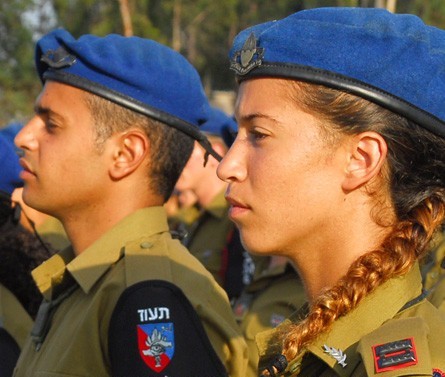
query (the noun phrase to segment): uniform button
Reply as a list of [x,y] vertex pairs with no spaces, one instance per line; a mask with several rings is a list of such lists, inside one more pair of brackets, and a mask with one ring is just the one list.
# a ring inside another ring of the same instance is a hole
[[144,249],[148,249],[152,247],[153,245],[153,243],[149,242],[142,242],[140,245],[140,247]]

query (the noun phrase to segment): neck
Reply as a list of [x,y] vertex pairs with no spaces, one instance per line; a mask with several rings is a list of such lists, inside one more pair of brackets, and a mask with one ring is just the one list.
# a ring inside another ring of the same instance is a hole
[[357,211],[358,206],[352,206],[350,211],[337,216],[336,221],[331,221],[331,225],[327,225],[325,229],[319,237],[311,237],[311,241],[299,246],[299,252],[293,252],[291,258],[304,284],[309,302],[314,301],[323,291],[332,287],[347,273],[352,263],[365,254],[378,248],[391,230],[390,227],[384,227],[379,225],[372,219],[367,211]]
[[[65,229],[76,256],[80,254],[97,240],[111,229],[122,220],[136,211],[143,208],[162,205],[162,199],[157,197],[132,194],[126,195],[122,194],[114,197],[114,200],[110,198],[94,205],[77,211],[71,211],[58,216]],[[122,198],[126,198],[125,203],[122,202]]]

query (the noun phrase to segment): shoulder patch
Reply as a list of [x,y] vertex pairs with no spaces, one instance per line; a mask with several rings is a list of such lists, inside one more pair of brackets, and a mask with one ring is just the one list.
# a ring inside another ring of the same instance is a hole
[[185,377],[204,376],[227,377],[227,372],[213,348],[207,336],[200,320],[193,307],[180,289],[171,283],[158,280],[151,280],[138,283],[126,289],[118,300],[110,321],[109,334],[109,353],[113,377],[136,376],[140,377],[149,376],[181,376]]
[[433,375],[431,376],[436,377],[445,377],[445,372],[442,371],[438,369],[433,369]]

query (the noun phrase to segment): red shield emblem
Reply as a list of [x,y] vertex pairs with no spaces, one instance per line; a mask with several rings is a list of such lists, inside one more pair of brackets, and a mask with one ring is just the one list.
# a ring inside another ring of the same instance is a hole
[[137,327],[139,352],[142,359],[149,368],[156,372],[161,372],[164,368],[168,366],[174,354],[174,338],[173,323],[156,323],[152,324],[138,325]]

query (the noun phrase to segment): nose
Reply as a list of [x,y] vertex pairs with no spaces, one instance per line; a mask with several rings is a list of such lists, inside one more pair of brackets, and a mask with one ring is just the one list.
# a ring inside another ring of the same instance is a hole
[[16,147],[22,150],[34,150],[37,146],[37,141],[35,135],[35,126],[38,121],[37,117],[35,116],[16,134],[14,141]]
[[246,158],[245,153],[240,142],[236,138],[235,141],[229,150],[224,156],[222,160],[219,164],[217,168],[217,174],[220,179],[228,183],[236,181],[243,181],[247,176]]

